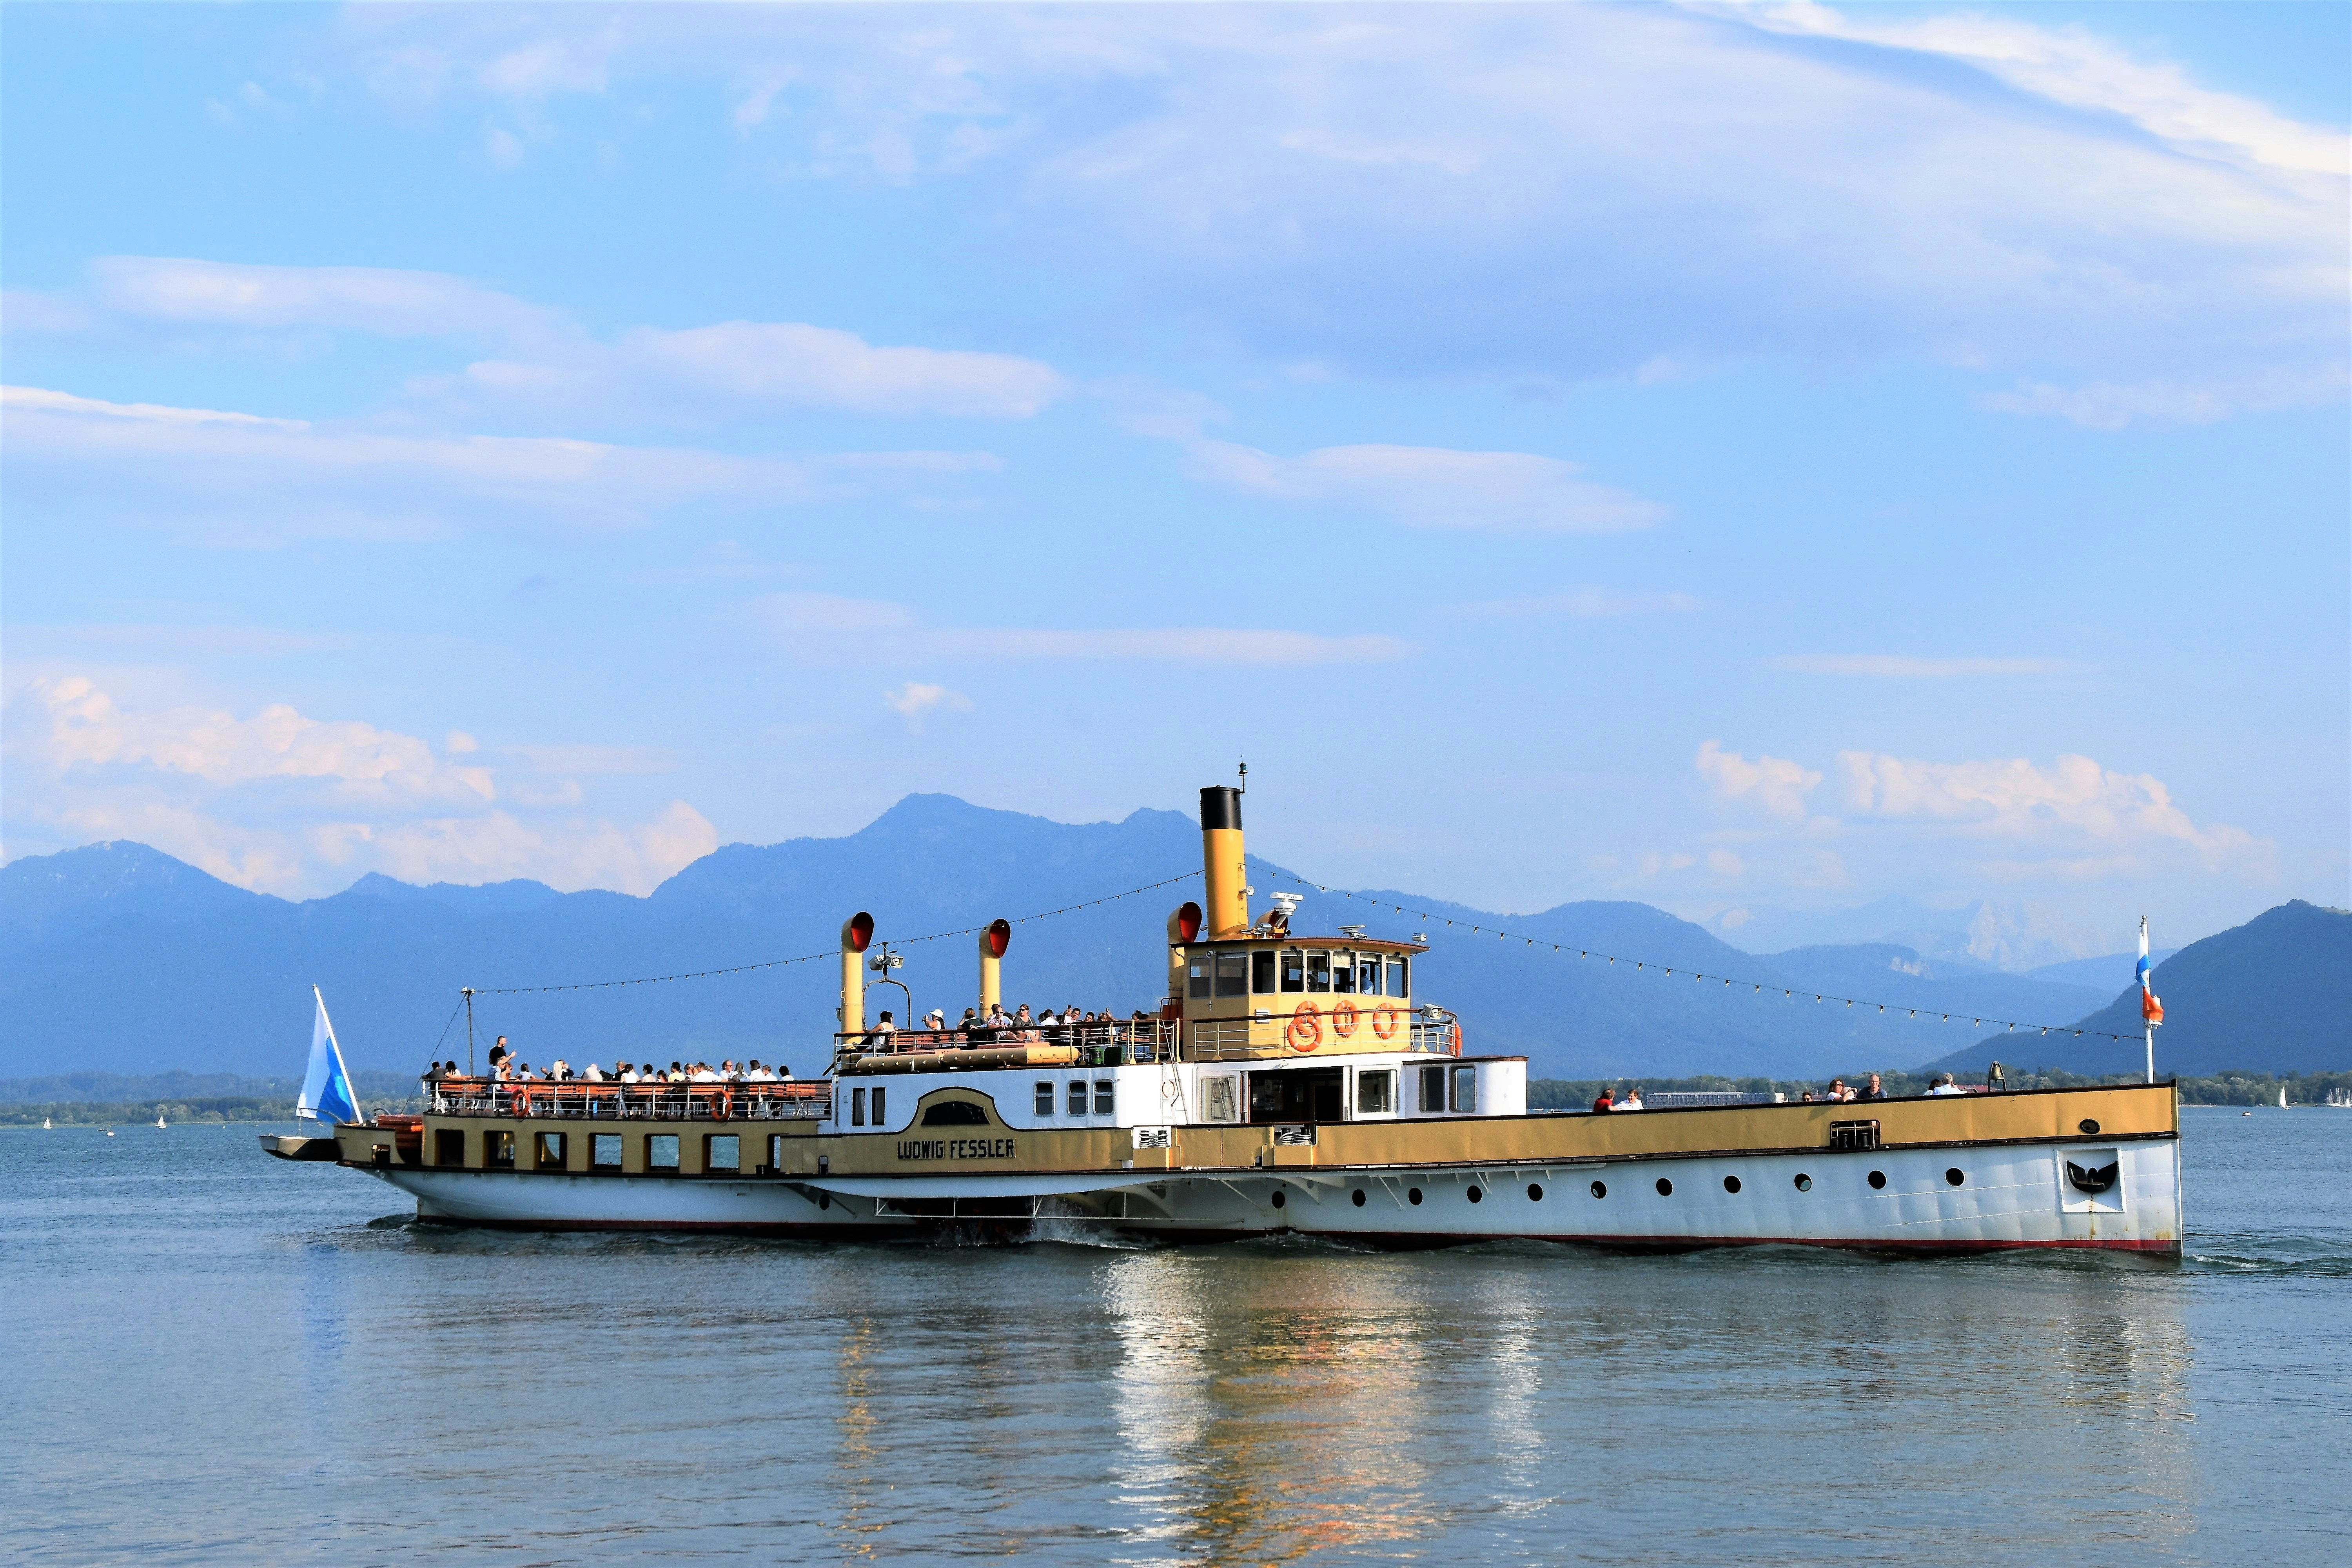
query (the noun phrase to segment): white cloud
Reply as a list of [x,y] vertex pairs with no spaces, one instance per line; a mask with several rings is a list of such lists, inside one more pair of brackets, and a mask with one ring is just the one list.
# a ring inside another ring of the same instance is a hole
[[2261,870],[2267,866],[2268,849],[2242,829],[2219,825],[2199,827],[2173,800],[2167,786],[2153,775],[2114,773],[2086,756],[2064,755],[2046,770],[2023,758],[1939,763],[1849,750],[1837,756],[1847,804],[1853,816],[1866,820],[1950,823],[1976,836],[2012,839],[2052,839],[2097,848],[2097,855],[2074,858],[2074,874],[2105,874],[2136,850],[2165,840],[2192,848],[2210,862]]
[[354,267],[295,267],[235,264],[189,258],[110,256],[91,263],[92,291],[99,304],[121,314],[171,322],[258,329],[313,328],[348,330],[397,337],[442,337],[475,333],[537,337],[554,327],[551,312],[462,279],[431,272]]
[[[671,802],[649,821],[631,826],[573,811],[585,798],[575,780],[503,789],[490,768],[448,763],[422,740],[361,721],[316,720],[286,704],[268,704],[248,718],[205,707],[126,710],[84,676],[31,682],[10,705],[11,817],[69,839],[137,838],[237,885],[294,897],[329,891],[370,868],[408,880],[486,881],[529,876],[564,889],[600,887],[641,894],[717,845],[716,829],[686,802]],[[452,731],[444,747],[453,756],[477,750],[470,736]]]
[[672,332],[643,328],[625,335],[616,350],[625,375],[640,369],[679,384],[750,400],[866,413],[1027,418],[1041,411],[1066,390],[1062,377],[1045,363],[1007,354],[870,345],[853,333],[804,324],[734,321]]
[[1692,595],[1677,592],[1657,593],[1620,591],[1598,587],[1585,587],[1553,593],[1485,601],[1464,606],[1465,610],[1486,616],[1528,616],[1588,618],[1613,618],[1643,615],[1690,613],[1701,608],[1701,602]]
[[516,744],[502,748],[507,753],[521,757],[530,767],[540,773],[592,775],[648,775],[677,772],[677,759],[672,752],[656,747],[580,744]]
[[698,502],[779,504],[821,500],[1001,466],[989,454],[922,452],[840,454],[793,459],[740,456],[689,447],[627,447],[570,438],[392,434],[236,413],[105,402],[38,388],[5,387],[0,401],[8,416],[0,432],[11,464],[66,469],[79,499],[163,490],[180,498],[173,515],[198,517],[213,534],[247,542],[320,534],[429,534],[445,531],[444,513],[454,504],[482,519],[502,518],[507,508],[528,507],[564,526],[626,527],[666,510]]
[[1120,661],[1247,666],[1292,666],[1384,661],[1403,656],[1409,645],[1384,634],[1328,637],[1297,631],[1203,627],[1097,628],[950,627],[926,626],[904,605],[811,593],[780,593],[755,601],[756,615],[791,656],[811,663],[873,662],[906,663],[963,659],[1014,661]]
[[2065,673],[2080,668],[2071,661],[2032,658],[1986,657],[1968,658],[1927,658],[1885,655],[1799,655],[1778,657],[1769,661],[1772,668],[1791,672],[1900,679],[1938,679],[2032,676]]
[[909,732],[918,733],[922,730],[926,717],[934,710],[970,711],[973,705],[970,697],[938,684],[909,681],[895,690],[887,690],[882,694],[885,704],[905,719]]
[[1238,444],[1202,440],[1190,445],[1190,468],[1196,478],[1231,489],[1284,500],[1375,511],[1415,527],[1521,532],[1611,531],[1646,527],[1667,515],[1667,509],[1622,490],[1584,479],[1577,464],[1533,454],[1377,445],[1325,447],[1288,459]]
[[1771,816],[1791,822],[1802,822],[1807,815],[1806,796],[1821,783],[1822,774],[1792,761],[1761,754],[1752,763],[1740,753],[1723,752],[1717,741],[1704,742],[1696,757],[1696,767],[1720,802],[1750,801]]
[[2222,379],[2204,384],[2152,381],[2123,385],[2105,382],[2071,387],[2035,382],[2021,383],[2014,390],[1983,395],[1976,400],[1986,408],[2021,416],[2059,417],[2082,427],[2114,431],[2142,422],[2183,425],[2208,425],[2242,414],[2328,402],[2343,397],[2347,384],[2347,366],[2339,362],[2294,371]]

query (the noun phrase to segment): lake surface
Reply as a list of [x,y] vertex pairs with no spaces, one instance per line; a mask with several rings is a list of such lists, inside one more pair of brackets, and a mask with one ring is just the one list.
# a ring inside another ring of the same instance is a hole
[[423,1563],[433,1552],[509,1565],[640,1558],[791,1562],[999,1557],[1075,1563],[1423,1562],[2089,1563],[2352,1562],[2352,1111],[2186,1110],[2189,1260],[2176,1268],[2046,1255],[1885,1261],[1782,1248],[1643,1258],[1533,1244],[1391,1257],[1303,1243],[1148,1251],[1061,1238],[1014,1247],[825,1247],[811,1244],[457,1232],[410,1226],[399,1194],[359,1173],[268,1160],[249,1126],[0,1132],[0,1495],[7,1498],[0,1554],[30,1562]]

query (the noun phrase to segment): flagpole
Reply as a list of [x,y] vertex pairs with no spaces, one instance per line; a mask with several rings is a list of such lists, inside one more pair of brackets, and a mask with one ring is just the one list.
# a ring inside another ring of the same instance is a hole
[[[2147,981],[2143,979],[2143,995],[2144,1034],[2146,1055],[2146,1081],[2151,1085],[2155,1082],[2153,1064],[2153,1019],[2147,1016],[2145,998],[2147,994]],[[2143,963],[2147,963],[2149,952],[2147,917],[2143,916],[2141,923],[2141,958]]]

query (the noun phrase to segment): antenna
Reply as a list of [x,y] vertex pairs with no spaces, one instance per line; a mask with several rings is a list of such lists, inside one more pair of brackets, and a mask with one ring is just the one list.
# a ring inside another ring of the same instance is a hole
[[1246,793],[1247,764],[1244,760],[1238,765],[1238,781],[1237,788],[1240,793]]

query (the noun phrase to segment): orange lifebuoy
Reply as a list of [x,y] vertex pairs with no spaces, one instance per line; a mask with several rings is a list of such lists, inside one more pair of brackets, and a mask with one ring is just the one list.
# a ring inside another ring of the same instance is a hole
[[1313,1003],[1301,1003],[1292,1016],[1288,1026],[1288,1041],[1294,1049],[1303,1053],[1316,1050],[1321,1042],[1321,1026],[1319,1010]]
[[732,1090],[729,1088],[721,1090],[714,1099],[714,1119],[722,1121],[731,1120],[731,1110]]
[[1463,1040],[1461,1028],[1458,1021],[1451,1025],[1451,1054],[1457,1057],[1461,1055],[1463,1047]]
[[1352,1036],[1359,1025],[1359,1013],[1353,1002],[1342,1001],[1335,1004],[1331,1016],[1332,1027],[1335,1035],[1343,1039]]
[[1399,1010],[1391,1005],[1384,1005],[1375,1010],[1372,1016],[1372,1026],[1375,1033],[1381,1040],[1393,1038],[1398,1027]]

